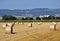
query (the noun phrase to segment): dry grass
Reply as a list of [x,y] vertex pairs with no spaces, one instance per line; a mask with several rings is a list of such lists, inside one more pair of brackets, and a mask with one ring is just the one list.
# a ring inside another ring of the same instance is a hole
[[29,22],[24,22],[24,24],[22,24],[18,23],[20,24],[16,23],[15,22],[14,29],[15,34],[9,34],[5,33],[5,31],[2,26],[2,25],[6,23],[0,23],[0,41],[60,41],[60,24],[58,22],[57,24],[56,28],[57,26],[57,30],[56,31],[54,30],[50,30],[50,28],[49,28],[52,23],[53,22],[43,22],[42,24],[38,25],[38,22],[34,22],[32,23],[32,27],[30,27],[28,26]]

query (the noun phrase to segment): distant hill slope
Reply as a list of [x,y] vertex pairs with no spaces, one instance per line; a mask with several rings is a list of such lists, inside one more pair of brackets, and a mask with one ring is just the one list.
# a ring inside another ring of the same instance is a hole
[[6,15],[10,15],[19,16],[30,16],[28,15],[32,16],[36,16],[45,15],[49,15],[60,14],[60,9],[55,9],[43,8],[36,8],[34,9],[26,9],[22,10],[18,9],[11,10],[7,9],[0,9],[0,16]]

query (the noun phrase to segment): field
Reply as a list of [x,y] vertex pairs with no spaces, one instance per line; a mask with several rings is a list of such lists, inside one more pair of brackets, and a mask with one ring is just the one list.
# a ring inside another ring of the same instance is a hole
[[[0,41],[60,41],[60,23],[57,22],[57,26],[56,24],[57,30],[52,30],[49,28],[52,23],[53,22],[43,22],[39,25],[38,26],[38,22],[32,22],[32,27],[30,27],[27,25],[31,22],[24,22],[23,24],[19,23],[18,25],[18,22],[16,22],[13,28],[15,28],[13,30],[14,34],[12,34],[6,33],[5,29],[3,29],[2,25],[7,23],[9,22],[0,22]],[[10,21],[9,23],[11,23]]]

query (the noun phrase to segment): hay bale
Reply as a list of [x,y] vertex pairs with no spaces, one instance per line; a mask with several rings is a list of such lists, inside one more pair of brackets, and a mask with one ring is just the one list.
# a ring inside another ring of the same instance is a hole
[[13,25],[10,23],[6,24],[10,27]]
[[40,25],[43,23],[41,22],[36,23],[39,25]]
[[29,23],[28,26],[31,27],[32,27],[32,23]]
[[9,25],[5,24],[1,26],[5,29],[6,25],[7,26]]
[[50,29],[55,30],[56,30],[56,25],[50,25]]
[[5,29],[6,25],[4,24],[2,27]]
[[7,33],[11,33],[11,27],[6,27],[5,29]]
[[39,21],[38,24],[39,25],[40,25]]
[[53,25],[56,25],[58,23],[54,22],[53,21]]
[[6,25],[5,31],[6,29],[6,33],[10,33],[13,34],[13,28],[14,24],[10,24],[10,22],[7,27]]
[[22,22],[19,24],[24,24]]

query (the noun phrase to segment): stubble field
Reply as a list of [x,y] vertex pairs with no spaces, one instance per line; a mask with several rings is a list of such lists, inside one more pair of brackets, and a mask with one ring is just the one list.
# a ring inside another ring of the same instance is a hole
[[[8,23],[6,22],[1,22],[0,25],[0,41],[60,41],[60,23],[57,22],[56,29],[58,30],[54,30],[50,29],[50,25],[54,23],[50,22],[43,22],[40,24],[37,23],[39,22],[33,22],[32,23],[32,27],[29,27],[28,24],[32,22],[29,22],[24,22],[23,24],[19,23],[18,25],[18,22],[16,22],[13,28],[13,30],[14,34],[6,33],[5,29],[3,29],[2,25]],[[10,23],[11,23],[11,22],[10,21]]]

